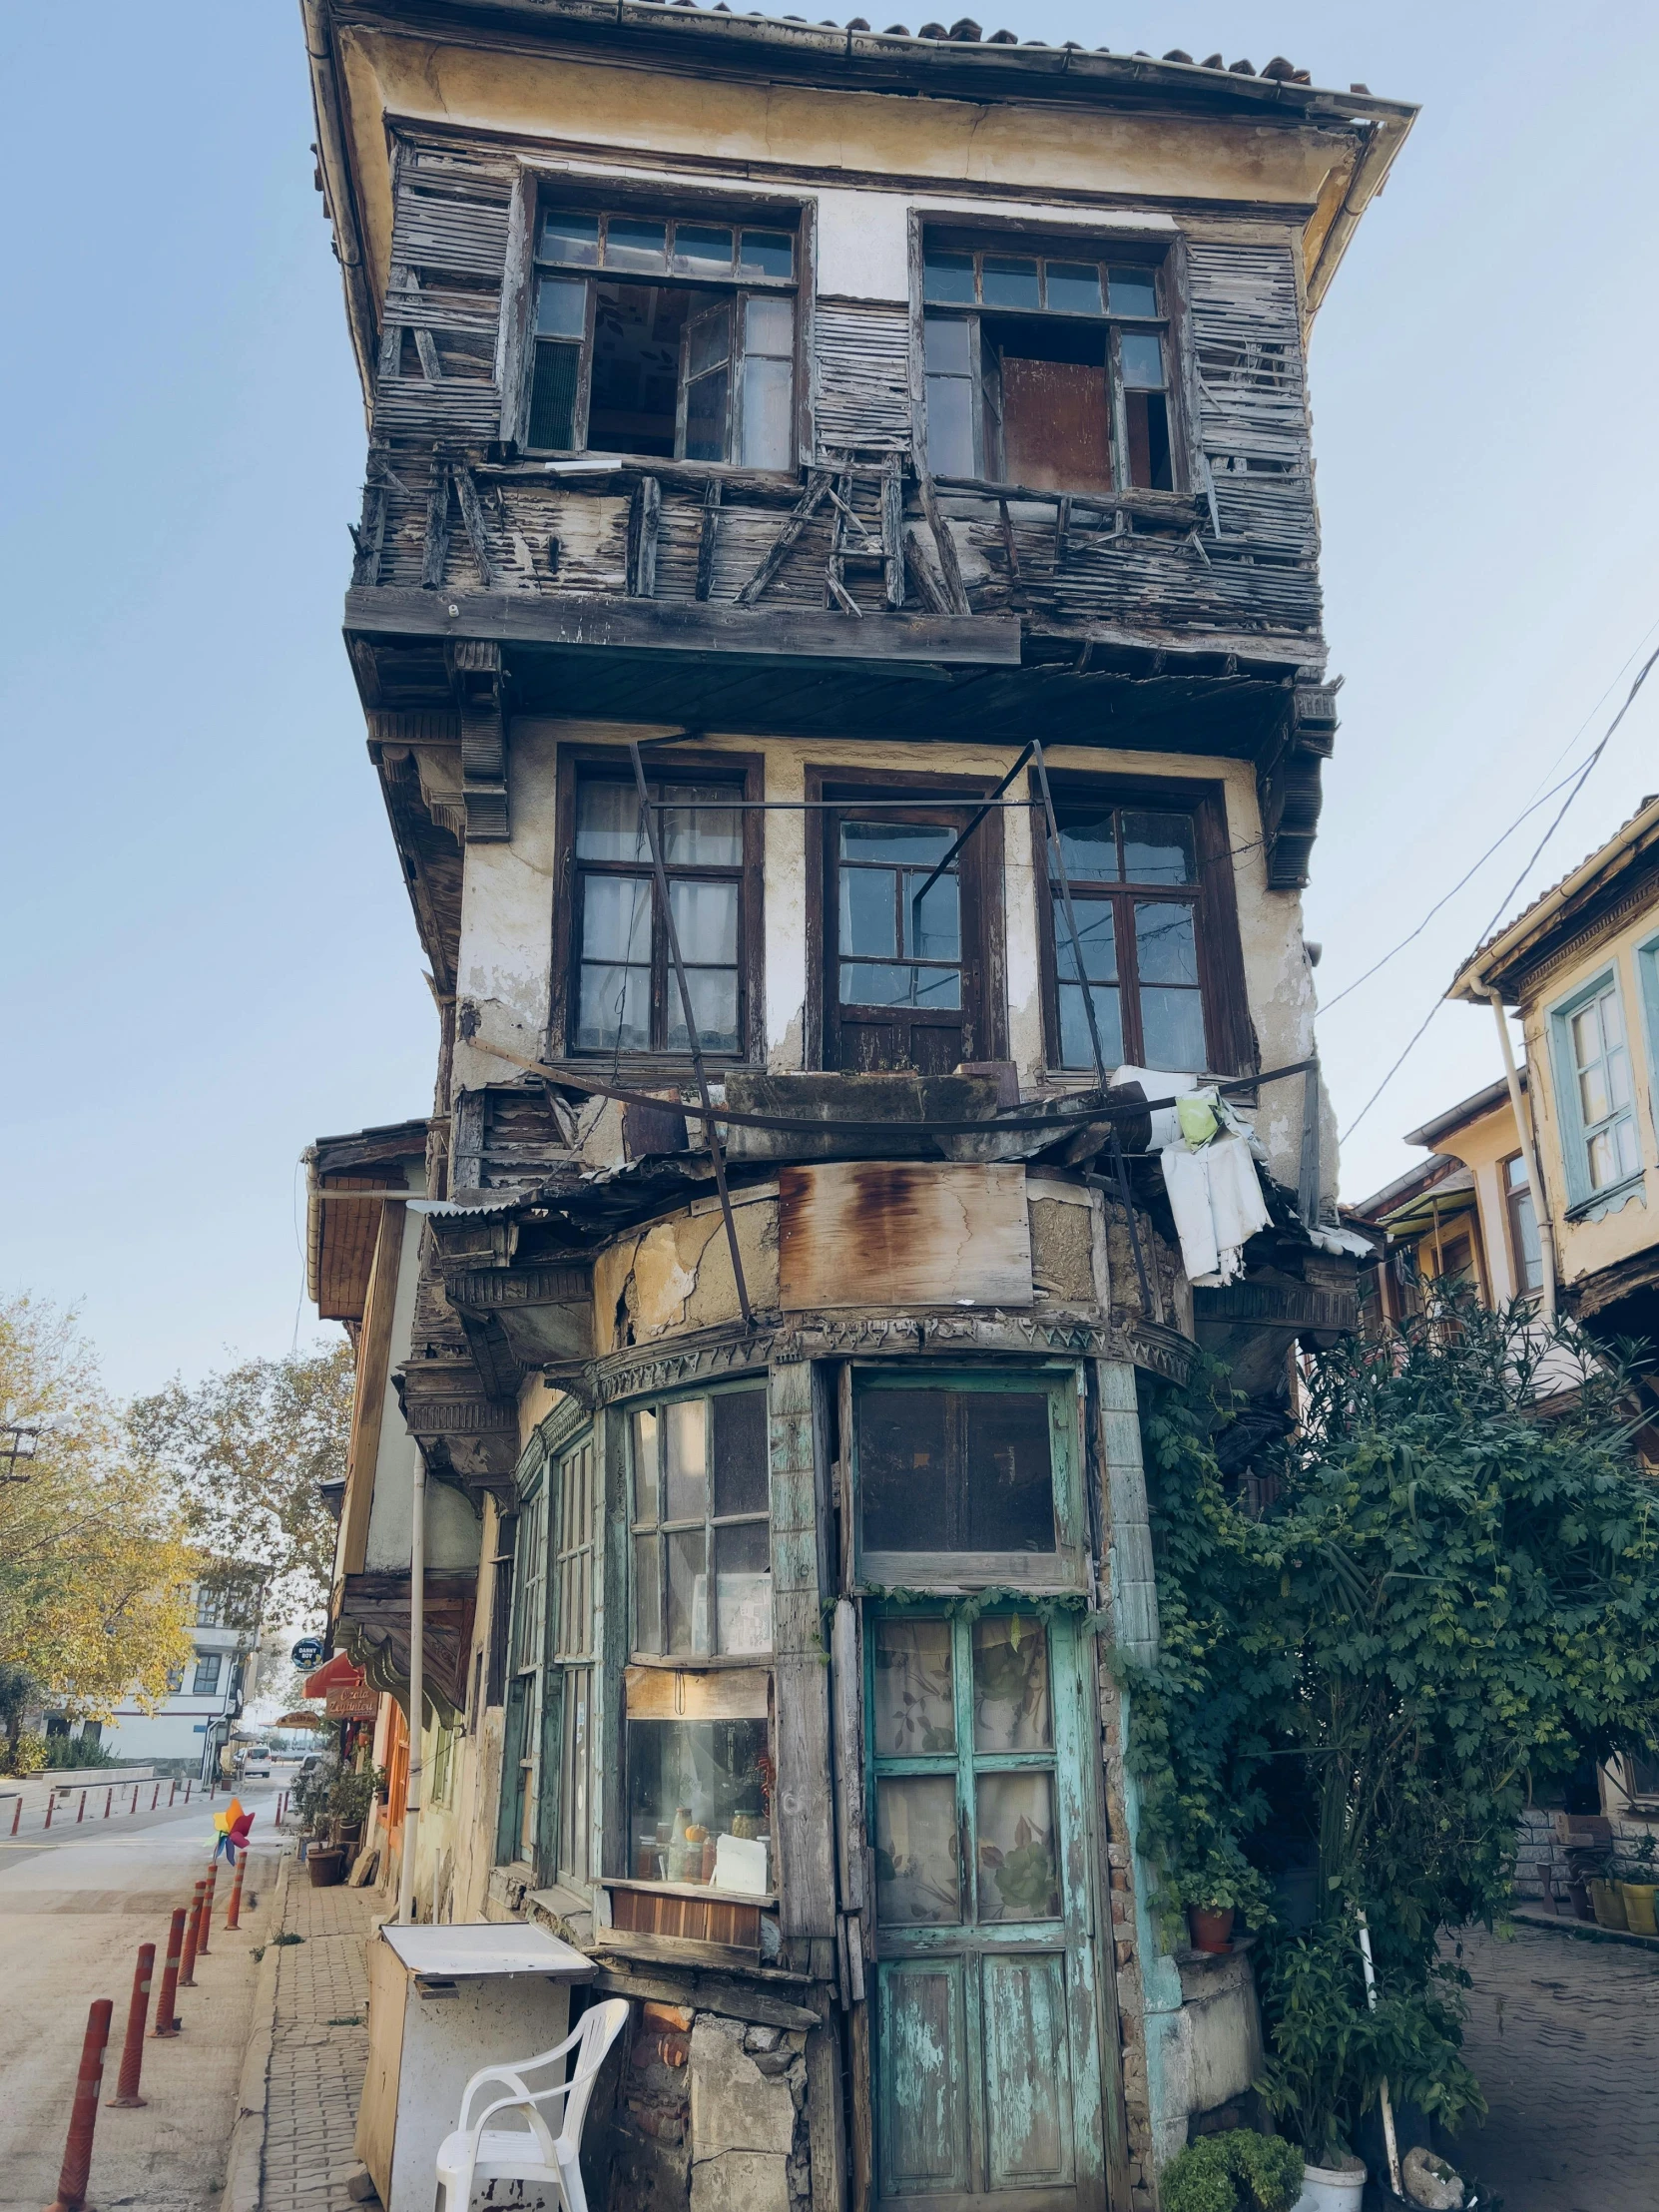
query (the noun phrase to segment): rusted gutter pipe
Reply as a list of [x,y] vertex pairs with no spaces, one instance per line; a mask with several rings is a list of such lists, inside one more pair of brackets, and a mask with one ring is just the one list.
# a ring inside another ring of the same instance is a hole
[[1553,1225],[1532,1139],[1531,1124],[1525,1109],[1501,995],[1495,985],[1481,984],[1492,1006],[1500,1039],[1506,1082],[1539,1233],[1542,1268],[1542,1316],[1547,1327],[1556,1321],[1556,1255]]

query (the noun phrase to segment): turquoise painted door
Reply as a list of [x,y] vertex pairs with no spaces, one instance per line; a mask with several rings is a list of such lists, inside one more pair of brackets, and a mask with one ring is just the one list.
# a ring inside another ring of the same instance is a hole
[[875,1872],[876,1993],[874,2054],[878,2200],[914,2212],[984,2200],[986,2212],[1095,2212],[1106,2203],[1096,1945],[1091,1903],[1092,1844],[1081,1667],[1073,1628],[1010,1609],[969,1619],[909,1606],[868,1615],[866,1703]]

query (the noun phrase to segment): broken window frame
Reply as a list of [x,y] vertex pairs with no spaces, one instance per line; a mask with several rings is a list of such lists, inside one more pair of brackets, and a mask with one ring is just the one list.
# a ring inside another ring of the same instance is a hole
[[[590,443],[598,283],[619,282],[683,290],[732,307],[722,459],[700,459],[697,465],[793,474],[803,452],[804,306],[808,291],[808,239],[803,210],[793,207],[733,211],[720,207],[669,211],[621,203],[587,207],[565,196],[533,196],[526,219],[524,314],[516,407],[511,416],[523,451],[573,457],[591,452],[642,462],[687,459],[690,331],[695,309],[682,330],[676,384],[674,455],[639,455]],[[787,356],[748,341],[749,300],[788,298],[792,305],[788,455],[753,461],[743,457],[749,361]],[[543,346],[562,346],[577,353],[569,445],[537,443],[531,436],[539,356]],[[610,265],[607,252],[612,221],[661,222],[666,233],[662,271]],[[679,231],[685,227],[729,229],[733,238],[732,264],[724,275],[685,265],[675,252]],[[580,333],[538,333],[542,282],[563,280],[585,286]],[[787,278],[744,270],[741,257],[744,232],[792,238],[792,271]],[[593,219],[597,226],[593,260],[561,257],[546,250],[548,219],[557,214]]]
[[868,1022],[889,1016],[925,1023],[930,1012],[959,1021],[964,1033],[964,1061],[1007,1058],[1008,1022],[1005,985],[1004,846],[1000,813],[988,814],[951,863],[960,886],[961,1008],[843,1007],[839,998],[839,827],[843,819],[857,819],[860,803],[913,798],[914,811],[885,804],[869,819],[884,823],[923,822],[959,833],[972,821],[975,799],[994,795],[994,781],[975,776],[808,768],[806,798],[817,813],[807,819],[808,1067],[830,1070],[841,1068],[840,1032],[848,1013]]
[[[856,1585],[865,1592],[901,1588],[1009,1587],[1032,1591],[1081,1589],[1087,1586],[1087,1524],[1082,1495],[1083,1371],[1073,1362],[1056,1362],[992,1372],[886,1362],[852,1365],[851,1388],[852,1550]],[[1049,1552],[876,1550],[864,1544],[864,1505],[860,1458],[860,1406],[867,1394],[894,1389],[996,1394],[1043,1394],[1048,1400],[1055,1545]]]
[[[987,379],[985,343],[999,321],[1017,320],[1103,326],[1106,334],[1107,421],[1114,489],[1074,486],[1080,496],[1186,497],[1195,481],[1182,393],[1184,354],[1178,252],[1171,246],[1150,250],[1144,241],[1113,241],[1098,235],[1076,240],[1018,229],[962,228],[912,219],[912,320],[916,367],[913,379],[917,443],[930,472],[942,480],[1002,484],[999,425],[1000,401],[994,380]],[[1156,334],[1160,342],[1170,485],[1136,485],[1130,477],[1129,391],[1155,387],[1125,384],[1122,346],[1124,333]],[[968,382],[974,466],[966,478],[937,466],[928,444],[929,384],[937,380]],[[982,295],[985,257],[1032,260],[1040,269],[1038,306],[987,305]],[[1046,273],[1049,265],[1099,268],[1101,307],[1100,313],[1046,305]],[[928,300],[925,264],[930,250],[972,258],[974,300]],[[930,371],[927,364],[927,322],[934,316],[968,323],[968,371]],[[1149,315],[1111,311],[1109,271],[1145,271],[1154,281],[1158,313]]]
[[599,1667],[596,1632],[600,1563],[601,1461],[591,1426],[556,1449],[550,1460],[553,1523],[549,1531],[549,1571],[552,1591],[549,1664],[557,1690],[557,1735],[546,1748],[554,1801],[550,1808],[551,1871],[559,1885],[585,1895],[593,1870],[594,1777],[593,1752]]
[[[762,1458],[766,1505],[731,1514],[716,1511],[716,1401],[745,1394],[761,1399],[763,1454],[767,1454],[767,1385],[765,1378],[750,1377],[631,1400],[620,1412],[625,1440],[629,1555],[629,1645],[633,1665],[674,1669],[732,1668],[765,1670],[772,1662],[772,1635],[765,1648],[721,1649],[718,1585],[718,1544],[721,1530],[764,1525],[768,1532],[766,1577],[771,1611],[771,1505],[768,1462]],[[702,1515],[670,1516],[667,1511],[667,1417],[674,1406],[701,1403],[704,1407],[705,1494]],[[670,1537],[702,1531],[705,1592],[703,1639],[678,1650],[670,1647]],[[662,1649],[653,1649],[642,1640],[640,1572],[641,1539],[656,1542],[657,1620]],[[654,1416],[657,1424],[656,1514],[641,1514],[637,1422],[643,1416]]]
[[[1254,1074],[1259,1064],[1243,962],[1225,785],[1172,779],[1103,777],[1058,769],[1049,761],[1049,780],[1061,828],[1077,806],[1186,815],[1192,821],[1197,881],[1195,886],[1144,886],[1083,880],[1066,871],[1076,907],[1108,897],[1121,906],[1116,935],[1121,1003],[1124,1011],[1122,1064],[1142,1065],[1140,1006],[1133,994],[1134,905],[1161,898],[1192,901],[1195,917],[1199,982],[1208,1060],[1207,1073],[1236,1077]],[[1052,869],[1039,784],[1033,775],[1030,786],[1034,891],[1037,905],[1046,1069],[1057,1080],[1082,1080],[1094,1076],[1092,1053],[1068,1063],[1062,1048],[1059,945],[1064,932],[1057,873]],[[1125,937],[1129,938],[1129,964],[1125,964]]]
[[[598,1065],[633,1074],[686,1074],[692,1067],[691,1048],[666,1044],[670,1026],[683,1018],[649,854],[637,861],[591,862],[575,856],[578,783],[592,776],[632,786],[633,772],[627,749],[613,746],[560,746],[557,773],[558,859],[554,905],[553,982],[549,1025],[550,1065],[562,1060],[590,1074]],[[738,1045],[736,1051],[717,1051],[702,1038],[704,1060],[721,1067],[764,1064],[764,927],[763,906],[765,814],[758,809],[764,793],[764,762],[759,754],[652,749],[644,756],[650,783],[728,783],[743,803],[741,857],[736,866],[707,870],[668,865],[669,879],[735,879],[738,884]],[[652,930],[652,1042],[651,1047],[579,1046],[582,874],[589,872],[638,877],[647,886]]]

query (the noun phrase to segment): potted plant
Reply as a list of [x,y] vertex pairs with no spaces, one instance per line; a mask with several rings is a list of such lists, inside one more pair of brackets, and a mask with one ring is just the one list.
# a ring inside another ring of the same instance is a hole
[[1626,1925],[1631,1932],[1647,1936],[1659,1935],[1659,1926],[1655,1914],[1655,1901],[1659,1894],[1659,1868],[1655,1867],[1656,1839],[1651,1832],[1644,1835],[1617,1864],[1617,1885],[1624,1911]]
[[1245,2128],[1203,2137],[1180,2152],[1161,2177],[1160,2193],[1164,2212],[1291,2212],[1303,2191],[1305,2162],[1301,2152],[1290,2142]]
[[1231,1951],[1235,1925],[1241,1915],[1250,1928],[1261,1928],[1271,1917],[1266,1881],[1246,1860],[1236,1844],[1230,1839],[1208,1852],[1198,1870],[1179,1883],[1193,1950],[1218,1955]]

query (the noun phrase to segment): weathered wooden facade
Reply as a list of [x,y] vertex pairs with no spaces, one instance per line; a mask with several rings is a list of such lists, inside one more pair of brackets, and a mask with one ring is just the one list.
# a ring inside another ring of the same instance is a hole
[[[883,32],[625,0],[303,0],[324,193],[369,422],[344,634],[444,1029],[433,1121],[392,1202],[350,1193],[352,1144],[317,1156],[317,1219],[379,1207],[383,1311],[363,1321],[364,1403],[401,1422],[446,1516],[442,1567],[427,1557],[425,1796],[413,1851],[423,1917],[540,1916],[602,1960],[599,1985],[640,2000],[606,2118],[590,2125],[590,2190],[653,2206],[1142,2208],[1191,2123],[1249,2087],[1254,2019],[1247,1961],[1165,1953],[1155,1935],[1111,1649],[1151,1657],[1158,1615],[1139,1422],[1142,1395],[1212,1342],[1277,1419],[1292,1345],[1354,1318],[1299,910],[1337,719],[1322,633],[1305,353],[1312,316],[1413,111],[1295,71],[1020,44],[967,23]],[[1170,1207],[1161,1098],[1228,1082],[1266,1184],[1264,1216],[1203,1265]],[[409,1570],[369,1544],[389,1454],[364,1446],[342,1512],[341,1635],[389,1687],[407,1681]]]

